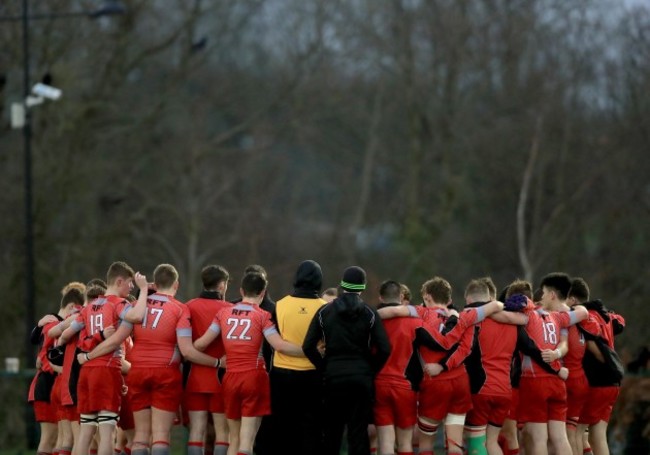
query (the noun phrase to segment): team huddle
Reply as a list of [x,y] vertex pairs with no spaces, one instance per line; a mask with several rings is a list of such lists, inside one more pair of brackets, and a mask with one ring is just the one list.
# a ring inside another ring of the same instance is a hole
[[406,285],[390,280],[381,283],[378,307],[366,304],[361,296],[366,289],[366,271],[356,266],[345,269],[336,292],[322,292],[323,276],[318,262],[305,261],[298,266],[291,294],[274,303],[267,294],[268,278],[262,266],[247,266],[240,284],[241,300],[225,302],[230,276],[222,266],[208,265],[201,272],[203,292],[185,304],[175,299],[180,281],[175,267],[163,263],[154,270],[152,283],[121,261],[110,265],[105,281],[73,282],[63,288],[59,312],[42,317],[32,334],[32,342],[41,344],[29,398],[42,431],[38,454],[169,455],[171,428],[179,421],[190,428],[186,450],[189,455],[313,454],[339,455],[346,428],[348,455],[433,454],[439,428],[444,433],[445,449],[448,454],[608,454],[607,425],[618,393],[623,371],[614,348],[614,336],[622,332],[626,321],[597,300],[590,300],[588,283],[560,272],[544,276],[535,292],[528,281],[516,280],[499,292],[489,277],[473,279],[465,287],[463,308],[452,303],[452,285],[436,276],[421,285],[422,304],[413,304]]

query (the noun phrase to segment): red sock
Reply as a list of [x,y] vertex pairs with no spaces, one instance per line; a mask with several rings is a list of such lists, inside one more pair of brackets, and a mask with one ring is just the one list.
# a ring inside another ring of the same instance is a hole
[[506,455],[519,455],[519,448],[515,449],[507,449],[509,450],[506,452],[504,452],[508,454]]
[[131,455],[131,448],[127,447],[124,447],[123,451],[128,455]]
[[398,450],[397,455],[414,455],[414,452],[413,451],[409,452],[399,452]]
[[97,453],[97,449],[90,449],[89,452],[90,455],[97,455],[98,451]]
[[420,450],[419,455],[435,455],[433,450],[429,451],[421,451]]

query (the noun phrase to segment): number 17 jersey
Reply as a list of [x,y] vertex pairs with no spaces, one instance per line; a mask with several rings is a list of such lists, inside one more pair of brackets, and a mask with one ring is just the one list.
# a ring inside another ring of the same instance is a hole
[[277,333],[277,328],[271,320],[271,315],[257,306],[245,303],[239,303],[233,306],[225,308],[218,312],[209,330],[221,335],[226,355],[227,363],[226,369],[230,373],[237,373],[266,368],[262,352],[262,346],[265,336]]
[[176,366],[180,364],[181,356],[177,343],[177,337],[192,337],[189,308],[169,295],[159,293],[155,293],[147,297],[147,308],[143,321],[139,324],[135,324],[133,330],[133,348],[130,353],[130,357],[133,367],[159,367]]

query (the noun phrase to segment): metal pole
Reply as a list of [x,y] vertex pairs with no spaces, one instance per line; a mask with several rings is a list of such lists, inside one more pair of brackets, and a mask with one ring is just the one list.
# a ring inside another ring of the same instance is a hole
[[[30,94],[30,64],[29,19],[29,5],[28,0],[23,0],[22,5],[23,63],[23,101],[25,105],[25,122],[23,127],[24,151],[25,231],[25,248],[26,252],[25,267],[25,290],[26,294],[25,313],[25,359],[24,368],[34,364],[36,351],[30,340],[30,336],[35,318],[34,262],[33,203],[32,182],[31,115],[30,110],[26,105],[27,98]],[[31,406],[27,405],[25,409],[26,438],[29,450],[37,447],[35,422]]]
[[[34,256],[34,235],[33,208],[32,155],[31,141],[32,137],[30,108],[25,108],[25,122],[23,127],[24,149],[24,168],[25,214],[25,248],[26,252],[25,273],[26,310],[25,315],[25,355],[25,366],[33,364],[35,351],[30,341],[30,333],[35,321]],[[23,79],[24,86],[23,101],[30,95],[30,62],[29,39],[29,7],[28,0],[23,0],[22,30],[23,34]]]

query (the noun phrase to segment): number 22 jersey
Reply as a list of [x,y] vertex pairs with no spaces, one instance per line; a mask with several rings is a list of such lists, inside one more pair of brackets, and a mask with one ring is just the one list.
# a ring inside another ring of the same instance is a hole
[[271,315],[257,306],[242,302],[219,311],[209,329],[217,334],[221,333],[227,360],[227,372],[236,373],[265,368],[265,363],[262,354],[262,346],[265,336],[277,333],[277,329],[271,320]]

